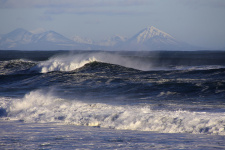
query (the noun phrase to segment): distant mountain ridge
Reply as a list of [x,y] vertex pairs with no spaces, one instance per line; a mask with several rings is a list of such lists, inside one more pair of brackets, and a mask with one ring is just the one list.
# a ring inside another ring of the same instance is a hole
[[80,46],[73,41],[53,31],[48,31],[43,33],[35,34],[32,33],[26,30],[19,28],[7,34],[3,35],[1,40],[0,41],[0,48],[2,49],[31,50],[49,50],[62,49],[66,48],[67,49],[72,47],[76,47]]
[[0,49],[3,50],[62,50],[193,50],[198,48],[183,42],[177,40],[172,36],[167,33],[160,30],[152,26],[149,26],[130,38],[126,38],[122,36],[118,35],[112,37],[103,41],[99,42],[95,42],[89,39],[76,36],[71,39],[67,38],[60,34],[56,32],[52,31],[48,31],[41,33],[35,34],[21,28],[19,28],[5,35],[1,35],[0,40]]
[[176,40],[174,37],[152,26],[150,26],[142,30],[138,33],[129,39],[124,43],[120,45],[119,45],[116,47],[124,50],[191,50],[196,48],[197,47],[187,44],[187,43]]
[[71,38],[73,39],[72,40],[78,43],[89,44],[93,44],[94,43],[91,39],[85,38],[83,38],[79,36],[75,36]]
[[142,43],[146,42],[150,39],[152,38],[159,37],[165,39],[171,39],[175,40],[172,36],[167,33],[164,32],[152,26],[150,26],[146,28],[141,31],[132,38],[133,41],[133,39],[138,41],[136,42],[138,43]]
[[110,47],[111,46],[112,47],[116,45],[127,41],[127,38],[119,35],[115,35],[107,39],[96,43],[97,45],[104,46],[109,46]]

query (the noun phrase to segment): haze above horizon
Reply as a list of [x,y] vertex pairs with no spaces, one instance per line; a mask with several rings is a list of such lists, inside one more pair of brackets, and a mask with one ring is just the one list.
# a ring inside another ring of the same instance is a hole
[[41,0],[37,1],[23,0],[0,0],[0,17],[1,21],[0,30],[0,34],[5,34],[17,28],[22,28],[36,33],[51,30],[58,32],[69,38],[77,35],[83,37],[92,39],[96,41],[108,38],[114,35],[121,35],[129,38],[142,29],[152,25],[182,41],[198,46],[212,48],[225,48],[225,18],[225,0],[169,0],[171,1],[163,0],[160,1],[156,0],[100,0],[95,1],[91,0]]

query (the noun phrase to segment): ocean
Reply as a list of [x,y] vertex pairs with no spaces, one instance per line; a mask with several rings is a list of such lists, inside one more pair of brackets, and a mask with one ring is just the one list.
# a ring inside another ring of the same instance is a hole
[[225,149],[225,51],[125,51],[26,51],[8,51],[0,50],[0,149],[205,149]]

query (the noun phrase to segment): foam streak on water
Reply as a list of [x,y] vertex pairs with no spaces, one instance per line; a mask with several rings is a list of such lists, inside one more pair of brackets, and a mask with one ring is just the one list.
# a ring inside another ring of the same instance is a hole
[[199,149],[209,150],[216,149],[225,149],[224,136],[213,135],[195,134],[171,134],[148,132],[139,131],[117,130],[101,128],[85,127],[83,126],[65,125],[57,123],[26,123],[15,121],[4,121],[0,120],[0,148],[3,149],[64,149],[122,149],[126,150],[129,149],[155,150],[160,149],[166,149],[170,150],[177,149],[184,149],[188,150]]

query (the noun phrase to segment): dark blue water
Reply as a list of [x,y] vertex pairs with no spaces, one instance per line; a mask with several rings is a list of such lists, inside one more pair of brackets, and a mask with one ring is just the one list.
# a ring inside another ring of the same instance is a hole
[[193,51],[189,52],[169,51],[145,52],[115,52],[93,51],[0,51],[0,116],[3,118],[19,120],[25,122],[58,122],[86,126],[93,126],[117,129],[123,129],[145,131],[156,131],[162,133],[171,133],[214,134],[225,135],[225,52],[221,51]]

